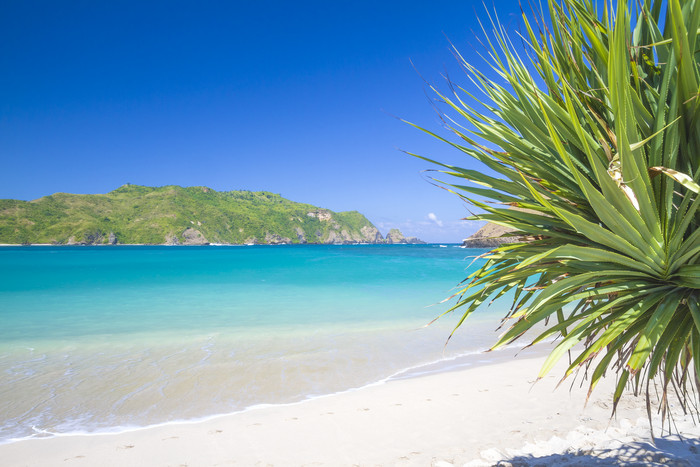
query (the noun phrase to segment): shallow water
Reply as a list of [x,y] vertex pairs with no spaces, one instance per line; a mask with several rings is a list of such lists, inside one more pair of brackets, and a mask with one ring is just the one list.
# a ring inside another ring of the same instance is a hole
[[0,442],[30,436],[48,436],[59,433],[107,431],[234,412],[259,404],[293,402],[381,381],[404,370],[488,347],[497,337],[493,331],[505,311],[498,304],[470,318],[470,323],[445,347],[445,342],[458,316],[450,316],[428,327],[424,326],[450,306],[437,303],[455,292],[453,288],[466,276],[471,257],[484,251],[435,245],[362,246],[139,247],[7,247],[0,250]]

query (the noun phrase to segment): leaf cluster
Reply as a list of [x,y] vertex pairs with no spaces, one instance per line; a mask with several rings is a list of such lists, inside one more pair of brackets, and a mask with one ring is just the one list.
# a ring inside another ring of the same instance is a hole
[[510,291],[515,299],[504,320],[505,331],[494,347],[505,346],[545,322],[548,326],[533,338],[532,344],[557,337],[557,344],[541,370],[542,377],[567,352],[573,352],[565,377],[583,368],[592,391],[607,371],[613,371],[619,380],[613,397],[616,406],[628,382],[639,392],[658,376],[662,380],[662,400],[670,389],[676,389],[684,403],[697,404],[697,396],[688,393],[700,374],[700,99],[700,70],[697,60],[700,49],[700,2],[693,0],[644,0],[599,6],[590,0],[549,0],[546,12],[522,15],[522,29],[515,39],[494,16],[486,42],[487,70],[480,70],[454,51],[473,86],[463,87],[448,80],[448,93],[432,87],[439,98],[445,124],[456,138],[450,139],[420,128],[484,165],[486,170],[459,167],[418,156],[441,166],[441,172],[457,179],[443,185],[485,212],[472,217],[515,229],[520,242],[504,244],[485,255],[486,263],[466,280],[451,311],[463,312],[458,326],[483,303]]

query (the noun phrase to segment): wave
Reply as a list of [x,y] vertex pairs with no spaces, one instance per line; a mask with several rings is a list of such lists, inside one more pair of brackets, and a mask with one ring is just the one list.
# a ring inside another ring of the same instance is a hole
[[[400,380],[422,377],[442,373],[461,370],[471,367],[476,367],[495,363],[512,350],[522,348],[522,344],[512,344],[494,351],[483,349],[469,351],[404,368],[378,380],[363,385],[325,394],[309,394],[297,401],[281,403],[257,403],[239,410],[184,419],[179,419],[142,425],[119,425],[96,430],[80,429],[65,431],[54,431],[31,425],[32,434],[27,436],[15,437],[0,440],[0,445],[8,444],[33,439],[48,439],[58,437],[89,436],[105,436],[138,431],[167,426],[197,424],[250,411],[281,407],[293,406],[306,403],[313,400],[354,392]],[[474,356],[489,356],[475,361]]]

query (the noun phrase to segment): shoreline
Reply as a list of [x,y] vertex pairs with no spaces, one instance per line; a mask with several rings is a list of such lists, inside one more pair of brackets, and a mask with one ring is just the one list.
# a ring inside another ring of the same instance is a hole
[[125,246],[117,249],[70,247],[7,248],[3,259],[5,306],[9,319],[4,329],[2,369],[5,392],[0,405],[3,421],[0,432],[2,440],[38,436],[31,426],[50,432],[118,431],[176,420],[189,420],[238,411],[262,403],[286,403],[306,399],[308,395],[328,394],[373,383],[412,366],[488,346],[491,327],[472,339],[480,324],[453,340],[449,349],[442,351],[452,320],[425,327],[446,304],[427,309],[451,293],[451,285],[464,278],[463,250],[430,246],[313,246],[292,247],[221,247],[171,249],[164,246]]
[[[625,456],[647,456],[695,463],[700,462],[700,430],[685,417],[676,414],[678,428],[690,441],[683,443],[665,436],[661,448],[650,447],[645,405],[642,399],[626,395],[620,404],[616,418],[610,419],[612,378],[602,381],[584,408],[586,388],[573,387],[570,393],[566,384],[554,391],[563,367],[560,363],[549,375],[533,385],[543,360],[542,349],[513,358],[511,348],[487,363],[474,361],[471,366],[438,369],[433,373],[393,379],[359,388],[288,404],[259,406],[202,421],[174,422],[113,434],[56,436],[51,438],[22,440],[0,445],[0,457],[9,465],[43,466],[48,465],[185,465],[243,464],[299,465],[310,463],[325,465],[468,465],[472,467],[495,464],[499,459],[516,458],[528,464],[561,465],[563,461],[594,455],[594,459]],[[470,359],[483,359],[483,353]]]
[[[329,393],[321,394],[308,394],[302,399],[290,402],[262,402],[230,412],[209,414],[198,417],[173,420],[142,425],[124,426],[116,426],[90,431],[79,430],[66,432],[52,432],[45,429],[32,428],[36,431],[36,435],[0,440],[0,446],[32,440],[45,440],[55,438],[85,437],[118,435],[145,430],[170,426],[199,424],[226,417],[233,416],[255,410],[293,406],[310,402],[319,399],[337,396],[387,384],[396,381],[413,379],[436,374],[445,373],[483,366],[494,365],[505,362],[515,357],[521,350],[521,344],[514,344],[491,352],[487,349],[475,350],[429,362],[415,365],[399,370],[388,376],[356,387],[352,387]],[[545,355],[549,349],[546,342],[524,350],[522,358],[539,358]]]

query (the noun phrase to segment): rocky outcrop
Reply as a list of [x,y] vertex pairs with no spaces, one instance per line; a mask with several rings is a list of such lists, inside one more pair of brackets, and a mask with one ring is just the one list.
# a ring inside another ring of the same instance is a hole
[[165,238],[165,245],[179,245],[180,243],[177,236],[171,233],[172,234],[167,234]]
[[309,212],[308,211],[307,216],[317,218],[322,221],[327,222],[332,221],[332,214],[329,210],[320,209],[315,211]]
[[426,243],[416,237],[405,237],[399,229],[391,229],[387,235],[384,243],[391,244],[423,244]]
[[378,229],[370,224],[361,228],[359,233],[357,232],[350,232],[345,229],[339,230],[333,229],[329,231],[326,238],[322,243],[329,244],[351,244],[368,243],[372,244],[385,243],[385,241]]
[[[384,239],[378,229],[371,224],[362,226],[358,231],[353,228],[343,228],[342,221],[334,217],[333,212],[323,209],[307,212],[308,217],[316,218],[320,221],[328,224],[330,229],[324,234],[318,230],[315,232],[315,236],[324,244],[347,244],[370,243],[384,243]],[[296,229],[298,240],[304,244],[307,240],[300,228]]]
[[392,244],[401,243],[405,242],[405,238],[401,232],[397,229],[391,229],[388,233],[385,240],[387,244]]
[[202,233],[200,231],[193,228],[188,228],[181,234],[182,240],[183,238],[182,244],[187,245],[203,245],[209,243]]
[[383,243],[384,240],[380,232],[376,227],[368,225],[361,228],[360,233],[362,237],[362,242],[367,243]]
[[326,240],[323,242],[326,244],[341,244],[360,243],[358,239],[354,238],[345,229],[340,232],[336,230],[331,230],[328,234]]
[[506,243],[512,243],[521,241],[520,237],[516,236],[504,236],[515,231],[515,229],[505,227],[492,223],[488,223],[480,229],[474,234],[463,241],[463,246],[470,248],[494,248]]
[[273,234],[268,232],[265,235],[265,243],[270,244],[287,244],[291,243],[291,239],[286,237],[283,237],[277,234]]
[[97,245],[105,243],[105,240],[102,232],[96,231],[97,232],[92,232],[84,234],[83,239],[80,243],[86,245]]
[[206,245],[210,243],[208,241],[200,231],[190,227],[190,228],[185,229],[179,237],[175,235],[171,234],[166,235],[165,244],[168,245]]
[[[79,241],[74,234],[69,237],[66,242],[67,245],[99,245],[108,244],[113,245],[117,244],[117,239],[115,234],[111,231],[106,237],[104,232],[98,230],[84,233]],[[60,244],[60,242],[52,242],[55,243]]]
[[[516,229],[499,225],[489,222],[480,229],[474,234],[463,241],[463,246],[474,248],[495,248],[502,244],[531,241],[532,237],[513,235]],[[542,214],[535,210],[527,209],[512,205],[509,209],[516,211],[539,215]]]
[[295,230],[295,231],[300,244],[301,243],[303,244],[307,243],[305,232],[300,227],[296,227]]

